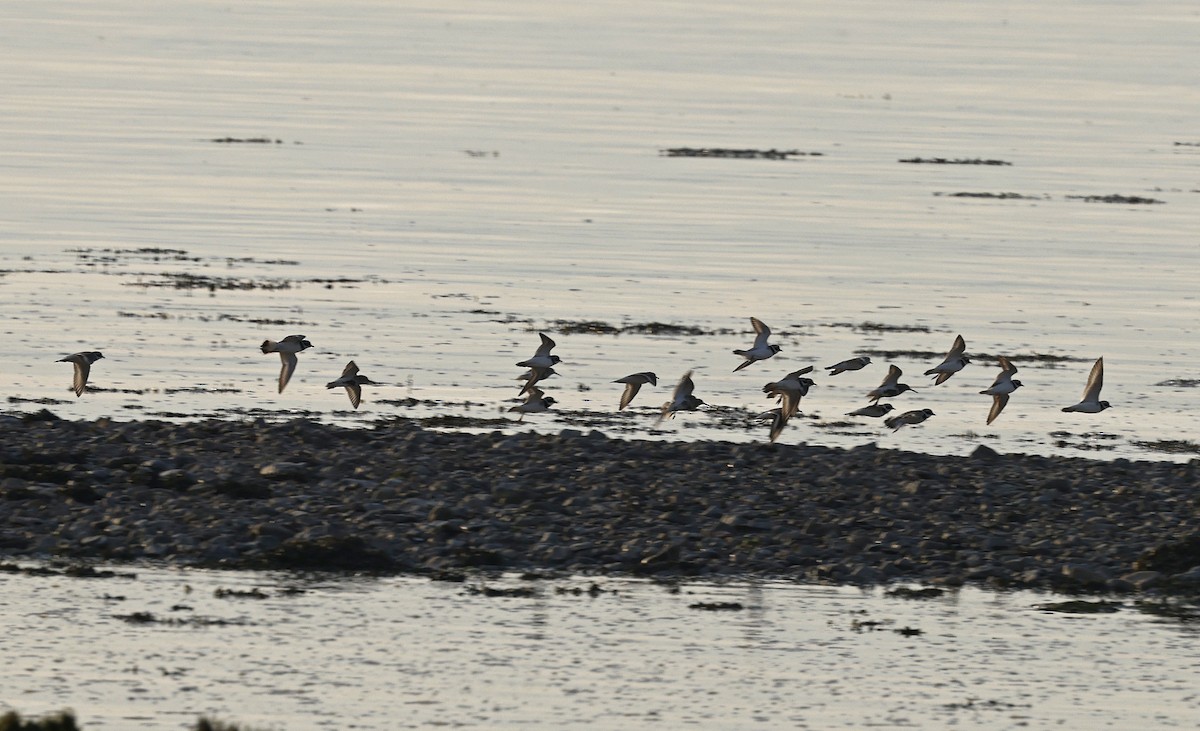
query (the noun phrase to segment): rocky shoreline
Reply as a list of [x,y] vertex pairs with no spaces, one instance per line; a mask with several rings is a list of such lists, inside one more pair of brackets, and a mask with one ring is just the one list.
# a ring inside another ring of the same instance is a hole
[[71,422],[46,413],[0,416],[0,557],[83,562],[152,562],[221,568],[374,571],[452,576],[475,570],[716,578],[774,577],[810,582],[872,585],[905,582],[932,584],[1200,595],[1200,459],[1188,463],[1111,461],[998,454],[981,446],[969,457],[937,456],[865,447],[845,450],[799,445],[626,441],[569,429],[557,434],[436,432],[402,418],[367,429],[349,429],[307,421]]

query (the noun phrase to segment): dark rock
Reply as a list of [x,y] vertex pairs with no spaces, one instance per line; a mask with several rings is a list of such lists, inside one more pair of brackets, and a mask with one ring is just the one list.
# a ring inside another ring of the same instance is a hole
[[1063,477],[1055,477],[1042,482],[1041,489],[1048,491],[1056,491],[1062,493],[1069,492],[1072,487],[1071,483]]
[[974,449],[970,455],[970,459],[975,461],[992,462],[1000,459],[1001,455],[990,447],[981,444]]
[[1120,577],[1121,580],[1130,584],[1137,590],[1144,590],[1150,588],[1159,583],[1163,580],[1163,574],[1157,571],[1138,571],[1126,574]]
[[195,483],[194,477],[188,472],[182,469],[177,469],[173,468],[161,471],[157,476],[158,484],[167,489],[180,490],[188,488]]
[[395,572],[401,567],[397,562],[381,551],[370,546],[361,538],[353,536],[342,538],[333,537],[312,541],[290,540],[285,542],[276,549],[248,562],[248,568],[300,570]]
[[59,417],[48,410],[44,408],[36,412],[22,414],[21,419],[26,422],[52,422],[61,421],[61,417]]
[[293,480],[306,481],[310,478],[311,468],[308,464],[297,462],[276,462],[260,467],[259,474],[263,477],[275,480]]
[[103,496],[89,485],[81,484],[68,484],[61,489],[61,493],[70,499],[76,502],[86,504],[92,504],[101,500]]
[[1161,544],[1142,553],[1134,563],[1134,568],[1140,571],[1155,571],[1165,574],[1178,574],[1200,565],[1200,533],[1182,539]]

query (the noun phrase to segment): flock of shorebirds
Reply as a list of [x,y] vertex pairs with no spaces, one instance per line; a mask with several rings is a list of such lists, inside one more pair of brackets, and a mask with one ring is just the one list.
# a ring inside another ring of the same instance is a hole
[[[888,416],[895,408],[889,403],[879,403],[916,389],[899,381],[903,371],[893,363],[880,385],[867,394],[870,404],[845,415],[875,418],[885,417],[885,425],[895,431],[905,426],[920,424],[936,414],[929,408],[915,409]],[[756,418],[770,423],[770,441],[775,442],[790,418],[798,412],[801,400],[816,383],[808,376],[815,368],[808,365],[762,387],[763,392],[780,404]],[[516,364],[529,370],[517,378],[526,382],[520,391],[526,401],[508,410],[522,414],[544,412],[556,402],[535,385],[543,379],[556,373],[552,367],[562,360],[550,352],[557,344],[544,333],[540,333],[541,343],[534,356]],[[1012,377],[1018,372],[1006,356],[999,356],[1000,371],[990,387],[979,392],[992,397],[992,405],[987,418],[989,425],[998,417],[1007,404],[1012,393],[1022,386],[1021,381]],[[733,371],[738,372],[756,362],[769,359],[781,351],[780,345],[769,343],[771,329],[755,316],[749,320],[757,336],[751,347],[732,351],[744,360]],[[662,405],[658,421],[673,417],[679,411],[696,411],[706,403],[694,394],[696,388],[689,370],[677,384],[671,399]],[[971,362],[963,337],[958,335],[941,363],[924,372],[932,377],[934,385],[941,385]],[[1061,409],[1065,412],[1097,413],[1112,406],[1099,398],[1103,380],[1103,357],[1094,363],[1081,402]],[[657,385],[657,374],[647,371],[632,374],[613,381],[625,385],[617,410],[625,410],[644,384]],[[829,376],[862,369],[872,363],[869,357],[859,356],[825,367]]]
[[[314,345],[302,335],[290,335],[278,341],[265,340],[260,347],[263,354],[278,353],[282,362],[278,383],[278,390],[281,394],[289,382],[298,364],[297,354]],[[344,368],[341,376],[327,384],[327,390],[344,386],[353,408],[357,409],[362,401],[362,385],[381,385],[360,374],[357,364],[352,360]],[[85,392],[92,364],[104,357],[100,351],[84,351],[62,358],[57,362],[68,362],[74,364],[74,374],[72,389],[78,398]]]
[[[533,356],[516,364],[528,370],[516,378],[525,382],[519,393],[525,400],[508,411],[520,414],[518,422],[527,414],[545,412],[557,401],[536,385],[544,379],[557,374],[554,368],[562,359],[551,353],[557,343],[544,333],[539,333],[541,342]],[[865,395],[871,404],[845,414],[851,416],[875,418],[885,417],[884,424],[895,431],[905,426],[920,424],[936,414],[929,408],[915,409],[888,416],[895,408],[889,403],[879,403],[916,389],[900,381],[903,372],[895,365],[889,365],[887,374],[880,385]],[[780,405],[758,416],[758,420],[770,422],[770,441],[775,441],[815,382],[806,376],[815,369],[810,365],[764,386],[761,390]],[[260,347],[263,354],[276,353],[282,358],[277,390],[282,394],[298,364],[297,354],[313,346],[303,335],[290,335],[278,341],[265,340]],[[1006,356],[998,356],[1000,371],[990,387],[979,392],[993,397],[986,423],[990,425],[1003,411],[1012,393],[1022,386],[1021,381],[1013,378],[1017,371]],[[732,351],[744,360],[733,371],[738,372],[757,362],[767,360],[781,351],[781,346],[768,342],[772,330],[757,318],[750,317],[756,337],[752,347]],[[681,411],[694,411],[707,404],[695,394],[691,370],[680,379],[671,398],[660,407],[659,423]],[[1093,365],[1080,402],[1063,408],[1064,412],[1097,413],[1111,407],[1110,402],[1099,400],[1103,381],[1103,357]],[[963,337],[959,334],[941,363],[925,371],[924,375],[933,377],[933,385],[941,385],[971,362]],[[356,410],[362,402],[362,385],[381,385],[362,375],[354,361],[349,361],[340,376],[326,385],[327,389],[343,387]],[[99,351],[84,351],[59,359],[74,365],[73,390],[78,397],[85,391],[92,364],[104,357]],[[624,411],[645,384],[657,385],[657,374],[645,370],[613,381],[625,385],[617,408]],[[872,363],[869,357],[859,356],[825,367],[829,376],[862,369]]]

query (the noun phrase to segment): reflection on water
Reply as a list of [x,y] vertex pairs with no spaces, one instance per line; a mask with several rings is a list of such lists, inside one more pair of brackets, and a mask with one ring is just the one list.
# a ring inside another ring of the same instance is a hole
[[1129,607],[1112,614],[1057,614],[1034,609],[1056,598],[1027,592],[995,594],[969,589],[921,600],[888,597],[877,591],[771,583],[659,585],[643,581],[567,578],[530,582],[511,577],[486,580],[491,589],[533,589],[533,596],[483,596],[468,585],[413,579],[302,579],[282,575],[145,569],[134,579],[76,579],[8,574],[0,577],[0,613],[8,631],[0,680],[5,702],[29,715],[72,706],[88,729],[183,729],[201,712],[267,728],[425,728],[444,725],[473,728],[736,728],[758,723],[793,728],[933,727],[1190,728],[1200,708],[1192,649],[1196,635],[1187,624],[1155,620]]

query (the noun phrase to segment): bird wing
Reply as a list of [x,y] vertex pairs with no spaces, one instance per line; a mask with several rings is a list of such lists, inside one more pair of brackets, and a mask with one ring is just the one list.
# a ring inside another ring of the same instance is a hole
[[73,389],[78,397],[84,392],[90,372],[90,364],[85,356],[81,355],[74,355],[71,361],[74,367]]
[[552,369],[551,367],[547,367],[531,366],[527,375],[526,382],[520,391],[518,396],[525,395],[535,388],[535,384],[547,377]]
[[347,383],[345,387],[351,403],[354,409],[358,408],[361,402],[361,387],[357,382]]
[[1006,394],[997,394],[993,396],[993,403],[988,415],[986,423],[989,425],[998,417],[1009,401],[1009,396]]
[[1100,393],[1103,383],[1103,357],[1099,357],[1095,363],[1090,373],[1083,396],[1083,401],[1088,402],[1098,402]]
[[626,382],[625,388],[620,400],[619,410],[624,410],[636,395],[640,389],[641,384],[638,382]]
[[770,328],[761,321],[755,317],[750,318],[754,330],[756,333],[753,349],[757,349],[766,345],[767,341],[770,336],[771,332]]
[[293,353],[280,352],[280,355],[282,364],[279,379],[278,390],[281,394],[290,380],[297,365],[297,356]]
[[797,413],[801,398],[800,394],[794,391],[785,391],[780,393],[782,411],[785,416],[785,420],[793,416]]
[[693,393],[694,389],[694,383],[692,380],[692,371],[688,371],[681,379],[677,385],[673,393],[673,402],[680,403]]
[[556,345],[555,341],[550,338],[544,333],[539,333],[541,341],[541,343],[535,354],[535,357],[541,357],[548,356],[550,352]]
[[772,410],[773,416],[769,437],[771,442],[774,443],[782,431],[788,420],[789,416],[786,412],[786,405],[781,408]]

